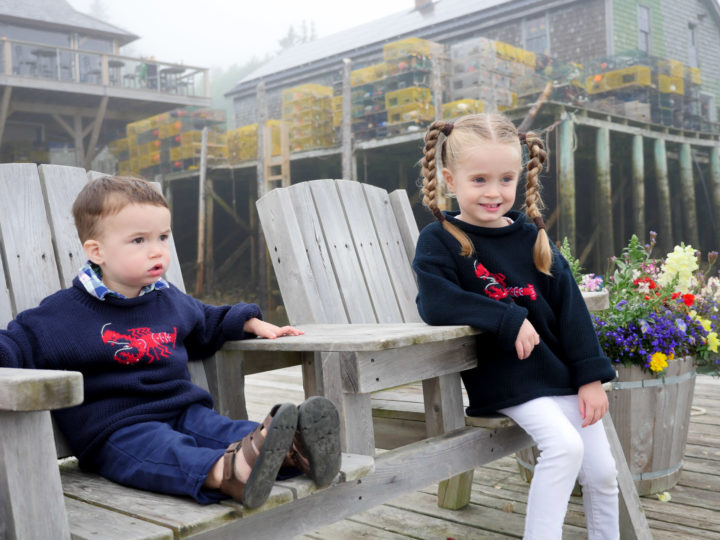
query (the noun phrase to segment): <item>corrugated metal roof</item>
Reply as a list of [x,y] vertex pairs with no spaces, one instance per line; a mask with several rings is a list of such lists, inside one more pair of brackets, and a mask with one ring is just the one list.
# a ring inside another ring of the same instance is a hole
[[0,0],[0,19],[26,20],[30,22],[41,22],[47,25],[70,27],[102,34],[111,34],[123,44],[133,41],[139,37],[120,28],[77,11],[66,0]]
[[239,81],[238,86],[248,82],[304,64],[309,64],[320,59],[330,57],[372,44],[393,40],[413,32],[503,4],[509,3],[511,0],[435,0],[432,7],[421,11],[413,7],[382,18],[314,41],[299,45],[283,52]]

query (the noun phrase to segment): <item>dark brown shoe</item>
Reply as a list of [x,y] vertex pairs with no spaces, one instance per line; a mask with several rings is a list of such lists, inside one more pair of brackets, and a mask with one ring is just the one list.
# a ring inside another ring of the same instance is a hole
[[298,407],[298,415],[297,428],[289,451],[283,464],[293,466],[311,478],[316,485],[322,487],[329,485],[339,472],[341,461],[341,450],[339,416],[337,410],[329,399],[319,396],[310,397]]

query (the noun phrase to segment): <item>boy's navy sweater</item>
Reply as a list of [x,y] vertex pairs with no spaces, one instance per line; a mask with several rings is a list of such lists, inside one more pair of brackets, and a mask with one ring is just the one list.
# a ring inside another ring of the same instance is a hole
[[[539,272],[534,265],[532,253],[538,231],[534,225],[526,223],[524,214],[514,211],[507,214],[515,222],[503,228],[486,228],[471,225],[454,218],[458,212],[446,213],[447,219],[467,233],[476,250],[472,259],[459,255],[460,245],[438,222],[428,225],[419,235],[413,267],[417,275],[419,290],[417,301],[419,312],[424,321],[433,325],[469,325],[487,331],[478,337],[478,366],[461,374],[469,399],[468,415],[486,414],[542,396],[576,394],[581,385],[595,381],[607,382],[615,378],[615,371],[601,349],[584,301],[567,262],[553,246],[552,278]],[[519,360],[514,345],[521,325],[526,317],[540,335],[540,343],[525,360]]]
[[81,371],[84,378],[84,403],[53,413],[81,465],[92,468],[92,459],[99,446],[117,429],[140,422],[165,421],[178,416],[187,406],[198,403],[212,408],[212,396],[189,380],[188,360],[208,358],[228,340],[255,336],[243,332],[244,321],[261,315],[259,307],[253,304],[238,304],[234,306],[208,306],[183,293],[174,286],[129,299],[107,296],[103,302],[91,296],[75,277],[73,286],[45,298],[38,307],[22,312],[0,334],[0,366]]

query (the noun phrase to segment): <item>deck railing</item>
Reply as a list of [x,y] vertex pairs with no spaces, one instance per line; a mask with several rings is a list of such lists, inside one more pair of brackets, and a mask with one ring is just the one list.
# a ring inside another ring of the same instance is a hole
[[3,38],[0,42],[2,49],[0,60],[0,73],[15,76],[92,85],[101,85],[118,88],[133,89],[169,94],[209,97],[209,86],[208,69],[161,61],[54,46]]

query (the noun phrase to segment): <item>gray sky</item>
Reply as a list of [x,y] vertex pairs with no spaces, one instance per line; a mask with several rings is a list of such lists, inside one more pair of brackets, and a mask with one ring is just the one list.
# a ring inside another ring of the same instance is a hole
[[[178,62],[201,67],[228,66],[234,63],[242,64],[254,57],[261,57],[278,49],[278,41],[285,36],[291,23],[298,31],[302,21],[314,21],[317,37],[323,37],[414,6],[414,0],[364,0],[357,2],[318,0],[102,0],[107,22],[140,36],[128,51],[138,55],[152,56],[161,61]],[[93,0],[67,0],[76,10],[90,14]]]

